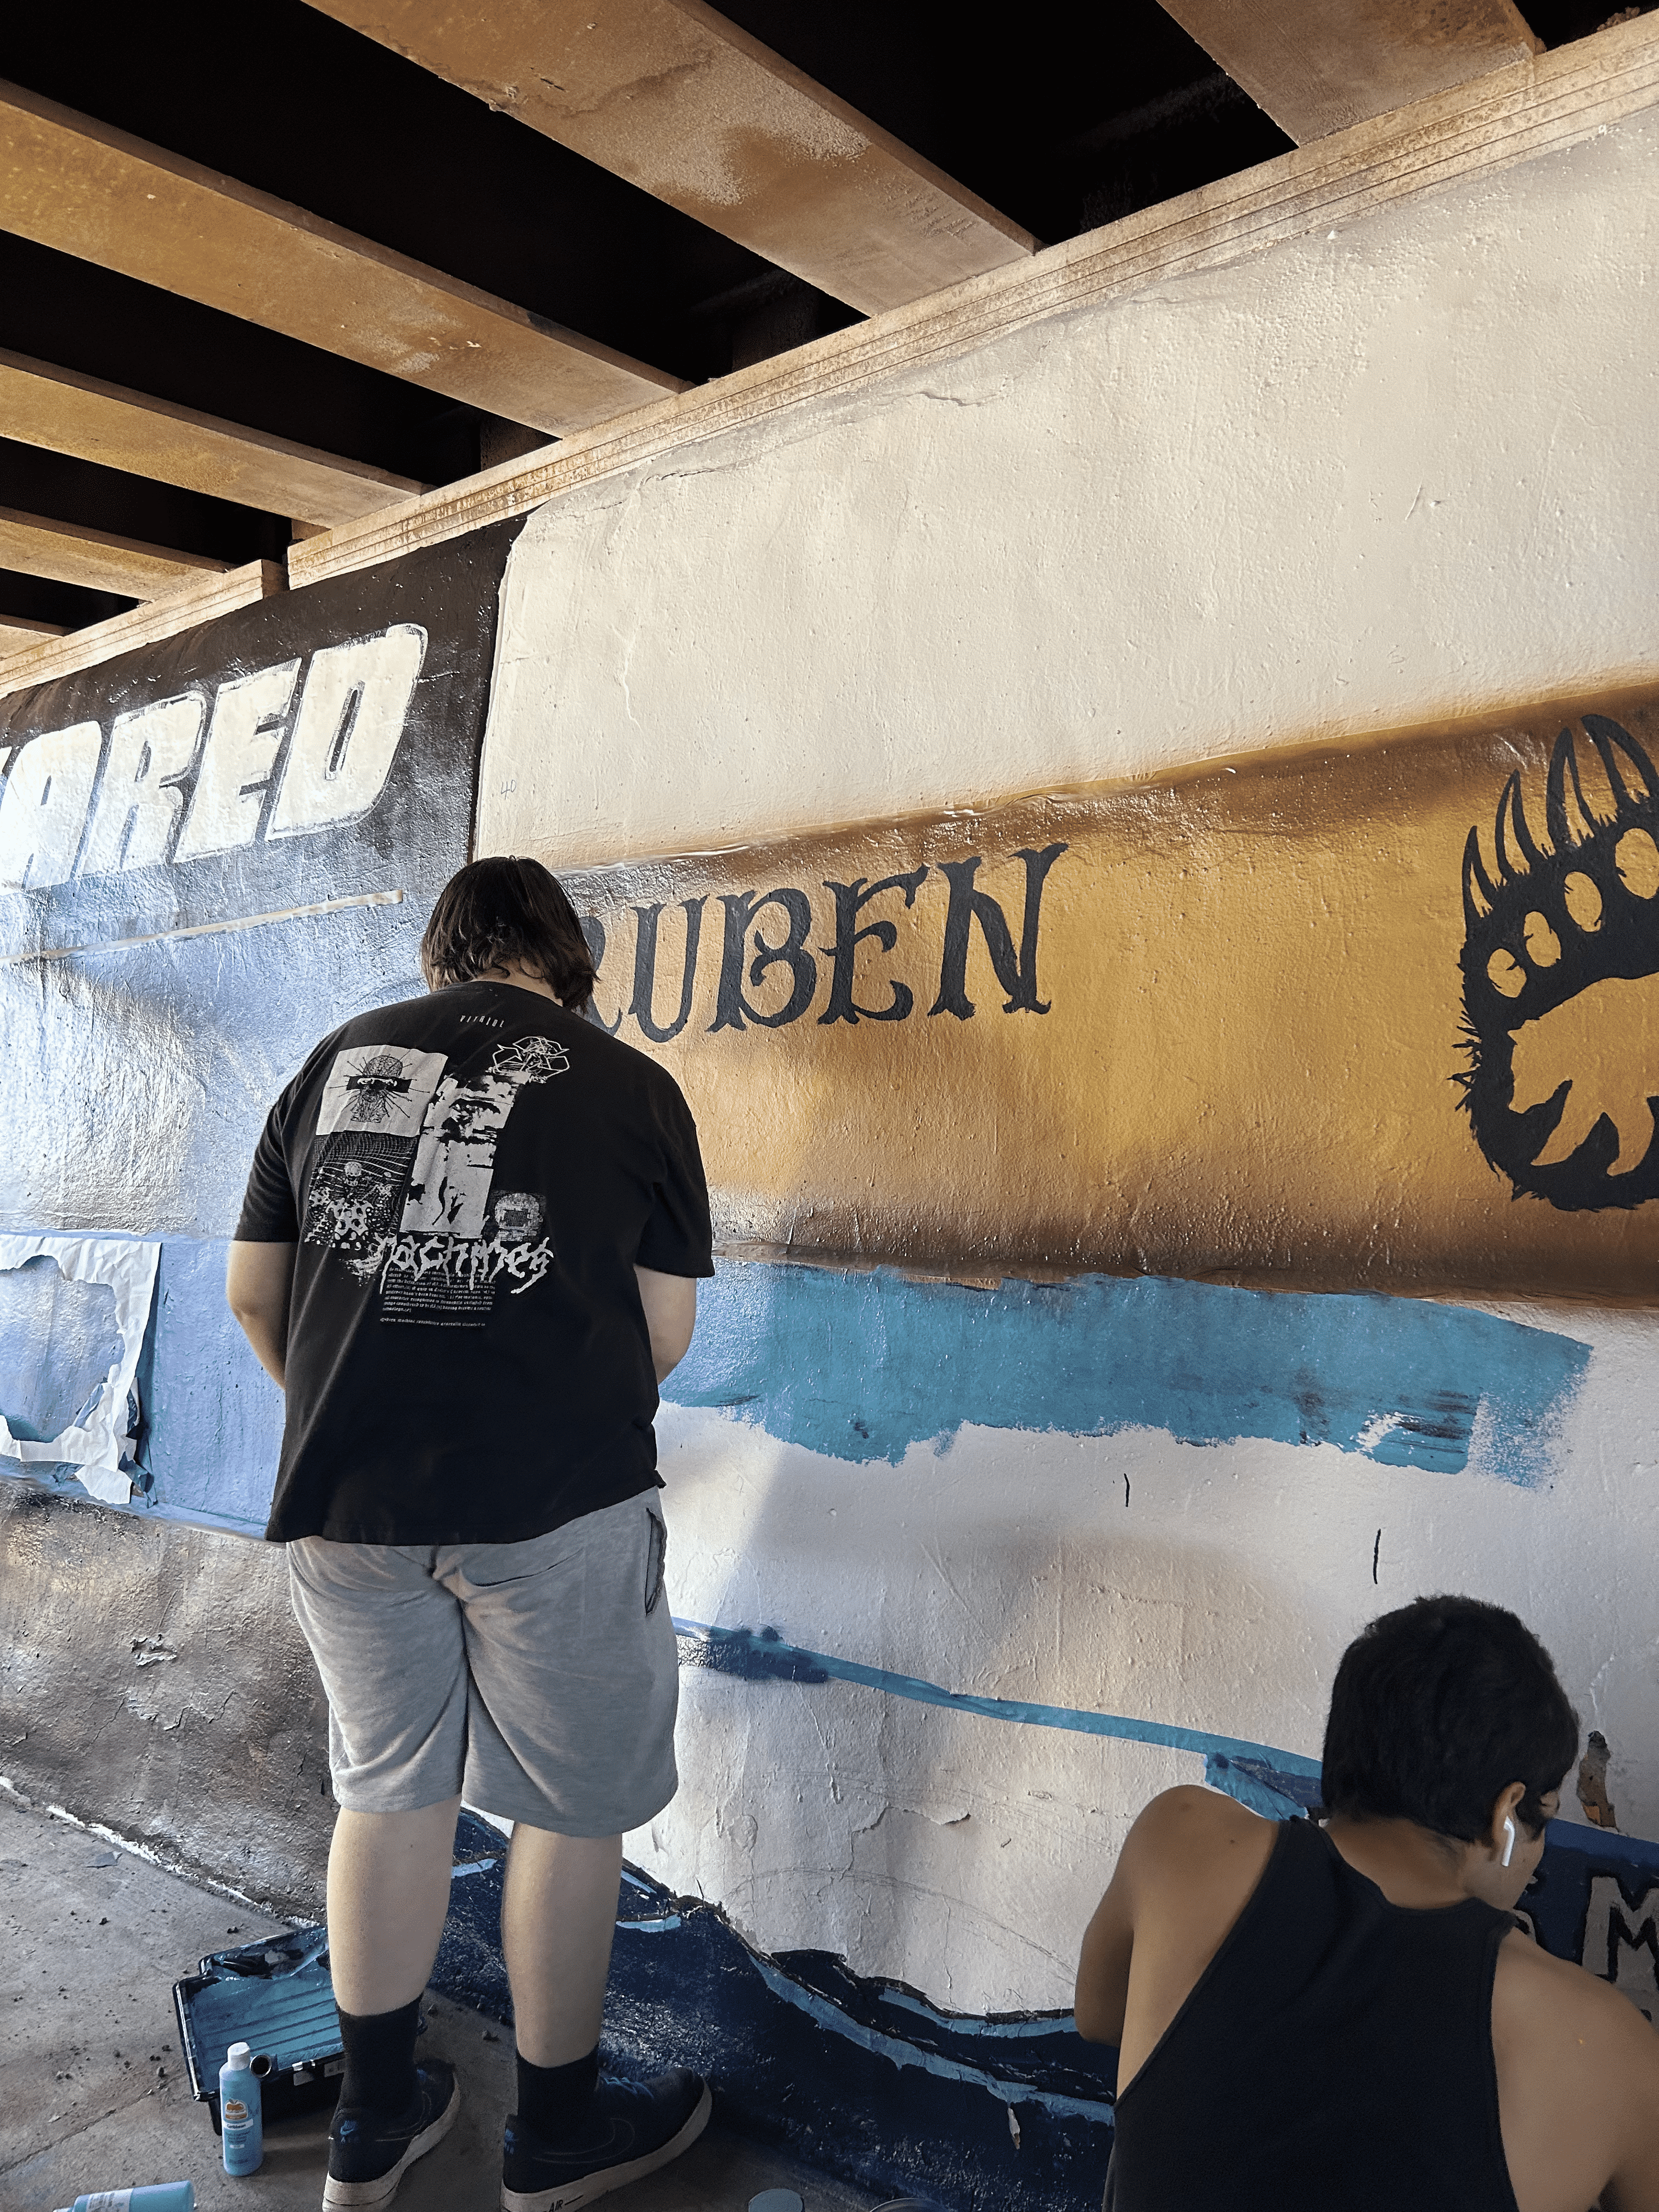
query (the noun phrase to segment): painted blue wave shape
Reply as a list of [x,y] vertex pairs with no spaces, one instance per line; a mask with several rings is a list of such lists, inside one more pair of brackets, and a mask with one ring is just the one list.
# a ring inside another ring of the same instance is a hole
[[[750,1963],[775,1996],[804,2012],[830,2033],[890,2062],[897,2069],[914,2067],[950,2081],[984,2091],[1009,2106],[1033,2102],[1054,2116],[1081,2118],[1095,2125],[1114,2125],[1113,2105],[1104,2099],[1085,2100],[1024,2081],[1005,2078],[927,2048],[908,2039],[886,2034],[849,2016],[842,2008],[782,1972],[760,1953],[750,1953]],[[1043,2033],[1075,2031],[1069,2017],[1059,2021],[1041,2023]],[[989,2030],[989,2022],[972,2025]]]
[[986,1697],[950,1690],[921,1679],[789,1644],[775,1628],[723,1628],[675,1617],[683,1664],[754,1680],[813,1684],[842,1680],[890,1695],[1004,1723],[1045,1727],[1195,1753],[1205,1758],[1206,1782],[1270,1819],[1295,1817],[1319,1802],[1320,1763],[1309,1758],[1259,1743],[1175,1724],[1061,1706]]
[[1455,1474],[1467,1468],[1477,1419],[1483,1423],[1482,1471],[1531,1487],[1554,1473],[1560,1422],[1589,1365],[1589,1347],[1573,1338],[1463,1308],[1373,1294],[1337,1295],[1257,1291],[1167,1279],[1081,1277],[1057,1285],[1006,1279],[994,1290],[792,1263],[725,1261],[704,1290],[693,1348],[663,1393],[673,1405],[725,1409],[780,1437],[848,1462],[898,1463],[916,1442],[946,1449],[962,1425],[1097,1436],[1139,1428],[1167,1431],[1183,1443],[1216,1446],[1250,1437],[1297,1444],[1330,1443],[1387,1465]]

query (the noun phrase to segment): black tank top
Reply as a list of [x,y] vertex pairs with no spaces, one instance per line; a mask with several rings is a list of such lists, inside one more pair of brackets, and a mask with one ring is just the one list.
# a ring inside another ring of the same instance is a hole
[[1501,2138],[1490,2010],[1498,1945],[1516,1924],[1510,1916],[1474,1899],[1436,1911],[1397,1908],[1346,1861],[1318,1826],[1302,1819],[1282,1823],[1265,1872],[1238,1919],[1164,2034],[1119,2100],[1106,2212],[1517,2212]]

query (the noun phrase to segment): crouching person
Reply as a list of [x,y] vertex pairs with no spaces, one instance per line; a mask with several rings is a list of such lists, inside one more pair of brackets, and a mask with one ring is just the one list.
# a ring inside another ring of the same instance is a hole
[[704,2082],[676,2069],[641,2087],[599,2074],[598,2047],[625,1832],[651,1820],[672,1797],[678,1680],[653,1430],[658,1385],[690,1343],[697,1276],[712,1273],[708,1199],[692,1115],[667,1073],[583,1018],[595,974],[576,919],[556,881],[533,861],[495,859],[464,868],[439,897],[421,949],[429,995],[356,1017],[323,1040],[273,1108],[258,1145],[228,1272],[228,1299],[260,1359],[287,1394],[284,1437],[268,1537],[287,1545],[294,1607],[326,1688],[337,1821],[328,1869],[328,1930],[345,2060],[323,2203],[337,2209],[386,2205],[410,2166],[449,2130],[458,2106],[452,2069],[415,2057],[417,2010],[445,1920],[460,1800],[513,1822],[501,1930],[518,2030],[518,2109],[505,2127],[501,2203],[512,2212],[566,2212],[665,2163],[697,2137],[710,2112]]
[[1115,2138],[1106,2192],[1114,2212],[1659,2212],[1659,2036],[1624,1995],[1538,1948],[1511,1916],[1540,1860],[1563,1778],[1577,1753],[1578,1723],[1545,1650],[1514,1614],[1463,1596],[1426,1598],[1373,1622],[1343,1656],[1334,1687],[1323,1753],[1324,1822],[1264,1820],[1226,1797],[1194,1787],[1164,1792],[1136,1821],[1084,1943],[1075,1997],[1082,2034],[1121,2047]]

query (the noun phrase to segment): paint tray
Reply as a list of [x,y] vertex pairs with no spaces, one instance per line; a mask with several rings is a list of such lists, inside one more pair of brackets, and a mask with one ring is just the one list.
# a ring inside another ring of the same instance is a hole
[[216,2134],[222,2130],[218,2075],[231,2043],[245,2040],[255,2055],[269,2056],[272,2069],[261,2085],[263,2117],[271,2121],[334,2104],[343,2066],[342,2043],[326,1953],[326,1931],[307,1928],[204,1957],[196,1974],[175,1984],[173,1998],[194,2099],[207,2103]]

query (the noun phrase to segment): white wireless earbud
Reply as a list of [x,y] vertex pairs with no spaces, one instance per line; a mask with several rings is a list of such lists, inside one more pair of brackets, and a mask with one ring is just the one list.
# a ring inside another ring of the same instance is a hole
[[1510,1864],[1516,1841],[1516,1831],[1512,1819],[1506,1816],[1504,1824],[1506,1838],[1500,1865],[1507,1869]]

